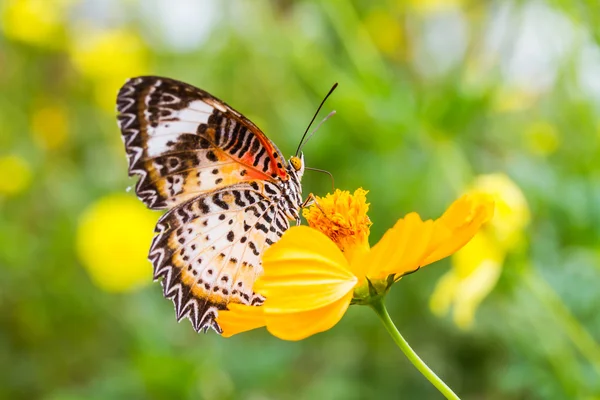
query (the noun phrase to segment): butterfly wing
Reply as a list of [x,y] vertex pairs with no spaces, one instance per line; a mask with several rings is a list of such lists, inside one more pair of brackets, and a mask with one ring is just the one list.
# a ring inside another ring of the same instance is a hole
[[261,256],[263,252],[290,227],[282,207],[272,200],[282,195],[278,185],[265,181],[254,181],[240,183],[206,193],[173,208],[159,220],[149,255],[154,267],[154,279],[162,278],[164,296],[173,300],[178,321],[187,316],[196,331],[212,328],[221,334],[221,329],[215,321],[218,311],[226,308],[229,303],[239,303],[253,305],[262,304],[264,299],[252,291],[253,282],[262,272]]
[[117,100],[118,118],[129,162],[129,174],[141,176],[135,188],[138,196],[151,209],[170,209],[159,220],[149,254],[156,280],[162,278],[164,296],[173,300],[178,321],[187,316],[197,331],[211,328],[222,331],[215,320],[219,310],[226,308],[229,303],[260,304],[264,299],[252,291],[253,282],[262,272],[261,257],[264,250],[277,240],[289,226],[288,218],[300,205],[300,188],[299,177],[286,171],[286,163],[276,146],[250,121],[220,100],[197,88],[175,80],[157,77],[137,77],[129,80],[120,90]]
[[166,78],[146,76],[129,79],[120,90],[117,99],[118,122],[121,129],[129,164],[129,175],[140,175],[136,190],[138,197],[151,209],[163,209],[172,207],[204,193],[244,181],[263,180],[268,181],[287,180],[286,162],[277,148],[252,122],[223,102],[202,90],[182,82]]

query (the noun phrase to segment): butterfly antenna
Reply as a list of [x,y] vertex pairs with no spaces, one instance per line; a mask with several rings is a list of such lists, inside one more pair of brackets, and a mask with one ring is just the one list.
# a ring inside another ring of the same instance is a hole
[[334,178],[331,172],[321,169],[309,167],[305,167],[305,170],[309,170],[319,172],[324,173],[330,176],[332,185],[332,191],[336,190],[335,189],[335,185]]
[[327,99],[332,93],[335,89],[337,87],[338,83],[336,82],[322,101],[310,122],[303,135],[299,143],[299,145],[295,154],[297,156],[298,156],[304,140],[310,128],[310,127],[316,118],[319,112]]
[[334,110],[328,114],[317,126],[308,136],[304,142],[298,150],[298,153],[303,148],[312,137],[315,133],[321,126],[321,125],[331,117],[336,114],[336,111]]

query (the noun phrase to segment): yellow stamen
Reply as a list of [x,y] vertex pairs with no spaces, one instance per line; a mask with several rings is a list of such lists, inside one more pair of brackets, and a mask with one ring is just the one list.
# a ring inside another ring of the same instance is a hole
[[324,197],[316,197],[316,203],[302,212],[310,226],[322,232],[337,245],[349,261],[358,255],[369,250],[368,238],[372,224],[367,214],[370,205],[366,200],[367,190],[360,188],[352,194],[348,191],[336,190],[333,194],[329,194]]

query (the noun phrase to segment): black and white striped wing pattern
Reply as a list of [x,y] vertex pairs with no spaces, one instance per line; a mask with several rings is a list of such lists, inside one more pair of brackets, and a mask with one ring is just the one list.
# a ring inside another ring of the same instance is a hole
[[121,129],[129,164],[129,174],[141,177],[136,186],[137,196],[151,209],[165,209],[181,203],[203,193],[243,181],[264,180],[275,182],[288,179],[286,168],[287,163],[277,148],[256,125],[222,101],[202,90],[182,82],[167,78],[148,76],[129,79],[120,90],[117,99],[118,122]]
[[120,89],[117,100],[118,119],[129,163],[129,175],[139,175],[135,193],[150,209],[168,209],[157,224],[149,255],[154,268],[154,277],[161,280],[164,296],[174,302],[178,321],[188,316],[197,331],[210,329],[222,332],[216,321],[217,314],[231,303],[260,305],[264,299],[252,291],[255,280],[262,272],[261,258],[264,251],[280,238],[289,225],[288,219],[298,220],[301,201],[301,170],[286,162],[277,148],[252,122],[220,100],[200,89],[172,79],[148,76],[131,79]]
[[191,321],[195,330],[205,330],[209,327],[220,333],[221,329],[215,321],[218,311],[226,308],[229,303],[239,303],[258,306],[264,299],[252,291],[252,284],[262,272],[261,255],[270,245],[278,240],[289,225],[284,210],[278,205],[281,196],[279,188],[271,183],[250,182],[235,185],[202,195],[172,209],[159,220],[149,255],[154,267],[154,279],[162,278],[164,296],[173,300],[178,321],[187,316]]

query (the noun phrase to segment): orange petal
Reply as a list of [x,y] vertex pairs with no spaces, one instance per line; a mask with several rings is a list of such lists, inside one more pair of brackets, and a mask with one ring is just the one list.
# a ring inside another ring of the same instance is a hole
[[217,322],[223,331],[222,336],[227,337],[250,330],[265,326],[265,317],[263,308],[258,306],[251,306],[240,304],[229,304],[228,306],[229,310],[222,310],[218,312]]
[[343,254],[335,244],[321,232],[305,226],[300,226],[289,229],[279,241],[266,251],[263,257],[263,263],[264,273],[255,284],[254,289],[264,295],[267,299],[263,305],[266,314],[292,314],[321,308],[334,303],[351,292],[358,280],[349,270],[348,263]]
[[434,222],[434,230],[432,239],[428,247],[428,255],[422,265],[426,265],[435,262],[452,254],[468,243],[485,222],[489,221],[492,217],[494,212],[494,201],[492,196],[480,193],[476,193],[463,196],[453,203],[443,215]]
[[313,310],[294,313],[266,313],[267,328],[270,333],[279,338],[286,340],[300,340],[310,336],[327,330],[331,328],[341,319],[348,307],[352,298],[353,292],[350,291],[340,299],[323,307]]
[[384,279],[391,274],[403,275],[419,268],[427,254],[427,249],[432,236],[434,223],[430,220],[422,221],[418,214],[410,213],[396,223],[394,227],[388,230],[377,244],[373,247],[369,253],[357,261],[365,266],[365,275],[375,279]]

